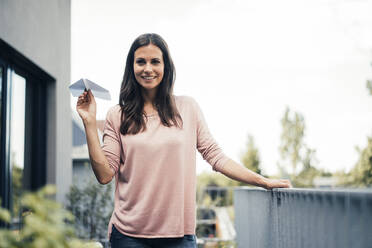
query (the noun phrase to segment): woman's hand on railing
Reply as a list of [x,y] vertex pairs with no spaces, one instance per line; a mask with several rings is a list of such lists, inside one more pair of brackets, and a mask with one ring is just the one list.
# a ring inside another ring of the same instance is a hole
[[269,190],[273,188],[291,188],[292,186],[290,181],[286,179],[272,179],[261,176],[263,175],[258,174],[247,168],[237,163],[233,159],[229,159],[226,163],[220,170],[221,173],[230,178],[235,180],[256,186],[265,188]]
[[291,182],[289,180],[285,179],[273,179],[267,178],[266,181],[266,189],[270,190],[274,188],[292,188]]

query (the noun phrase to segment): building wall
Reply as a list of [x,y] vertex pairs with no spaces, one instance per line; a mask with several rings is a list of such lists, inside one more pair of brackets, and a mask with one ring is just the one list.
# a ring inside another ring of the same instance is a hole
[[47,92],[47,152],[46,156],[47,160],[47,183],[56,184],[57,188],[57,200],[63,201],[64,196],[68,190],[72,180],[72,162],[71,158],[72,144],[72,131],[70,101],[70,95],[68,89],[70,82],[70,43],[71,34],[70,30],[71,14],[71,4],[70,0],[34,0],[30,1],[18,0],[0,0],[0,38],[9,44],[57,80],[55,83],[48,86]]

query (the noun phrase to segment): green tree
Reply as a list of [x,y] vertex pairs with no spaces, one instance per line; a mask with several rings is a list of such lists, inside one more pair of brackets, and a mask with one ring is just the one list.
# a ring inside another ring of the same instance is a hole
[[245,151],[242,155],[241,157],[241,161],[245,167],[261,175],[260,160],[259,152],[255,145],[254,139],[252,135],[248,135],[248,139],[246,145]]
[[356,149],[359,154],[360,154],[359,158],[357,162],[354,166],[349,173],[342,172],[338,172],[337,174],[339,181],[340,185],[344,186],[359,187],[372,187],[372,137],[367,137],[368,141],[366,147],[362,149],[358,147]]
[[358,186],[372,186],[372,135],[371,137],[367,137],[367,146],[363,149],[357,148],[358,153],[359,151],[360,156],[358,161],[354,167],[351,171],[351,176],[353,183],[353,185]]
[[[361,187],[372,186],[372,136],[367,138],[367,146],[363,149],[356,147],[356,149],[359,154],[359,158],[357,162],[354,166],[349,173],[342,171],[337,172],[337,176],[339,180],[339,184],[343,186],[350,186]],[[372,80],[367,80],[366,86],[370,94],[372,95]]]
[[282,131],[281,136],[281,141],[279,149],[281,158],[281,160],[278,164],[282,173],[291,175],[295,175],[298,171],[298,166],[301,161],[301,152],[304,146],[304,142],[303,142],[305,127],[305,122],[303,117],[300,113],[294,112],[293,115],[287,106],[283,117],[281,120]]
[[[231,205],[233,200],[232,190],[227,188],[235,186],[239,186],[239,182],[230,179],[223,175],[219,173],[211,173],[205,172],[197,175],[197,204],[199,205],[208,206],[212,205],[217,206],[222,206]],[[210,195],[205,191],[206,187],[211,187],[209,186],[216,187],[221,187],[221,191],[225,186],[225,192],[219,191],[221,194],[214,199],[212,199]]]
[[23,191],[23,187],[22,183],[23,179],[23,168],[20,167],[16,162],[16,154],[13,150],[11,153],[11,184],[12,204],[12,208],[11,210],[12,218],[16,219],[20,217],[20,206],[19,208],[21,196]]
[[304,141],[305,127],[305,121],[303,116],[297,112],[292,113],[288,107],[287,107],[281,122],[282,127],[281,142],[279,149],[281,157],[281,161],[277,163],[282,177],[291,179],[292,183],[295,187],[313,187],[314,178],[318,176],[330,176],[331,174],[316,168],[318,161],[316,157],[316,150],[308,147]]
[[[361,148],[357,147],[357,150],[360,155],[359,160],[351,171],[349,176],[348,177],[347,184],[354,186],[372,186],[372,135],[371,137],[367,137],[367,146],[363,149],[359,149]],[[367,80],[367,90],[368,88],[370,94],[372,95],[372,80]]]
[[90,239],[104,239],[106,236],[108,223],[110,219],[114,205],[113,202],[112,182],[106,185],[100,185],[95,178],[89,178],[84,186],[79,187],[75,185],[71,186],[69,193],[67,195],[67,208],[75,217],[75,228],[79,238]]
[[315,177],[326,174],[316,168],[314,165],[318,162],[315,156],[316,151],[307,147],[305,147],[305,154],[303,158],[301,159],[303,168],[302,169],[299,173],[299,174],[294,176],[293,179],[293,184],[297,187],[312,187],[314,186],[313,182]]
[[23,169],[18,166],[15,164],[13,164],[12,167],[12,206],[12,213],[14,218],[18,218],[20,214],[20,201],[22,193],[22,183]]

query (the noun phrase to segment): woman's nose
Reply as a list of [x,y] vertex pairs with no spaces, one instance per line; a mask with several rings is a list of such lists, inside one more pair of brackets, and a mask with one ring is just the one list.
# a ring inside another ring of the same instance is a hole
[[145,69],[144,67],[144,72],[151,72],[152,70],[151,64],[146,64]]

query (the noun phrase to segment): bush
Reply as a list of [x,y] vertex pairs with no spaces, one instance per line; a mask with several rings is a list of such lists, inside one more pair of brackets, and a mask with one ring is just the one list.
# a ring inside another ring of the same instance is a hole
[[[55,193],[55,186],[48,185],[34,193],[26,193],[21,197],[20,208],[22,211],[22,224],[20,230],[14,231],[7,229],[0,229],[0,247],[15,248],[38,248],[42,247],[55,248],[100,247],[93,243],[84,242],[76,238],[73,226],[70,224],[74,219],[73,215],[62,207],[60,204],[50,199]],[[10,224],[11,216],[8,210],[0,208],[0,220]]]

